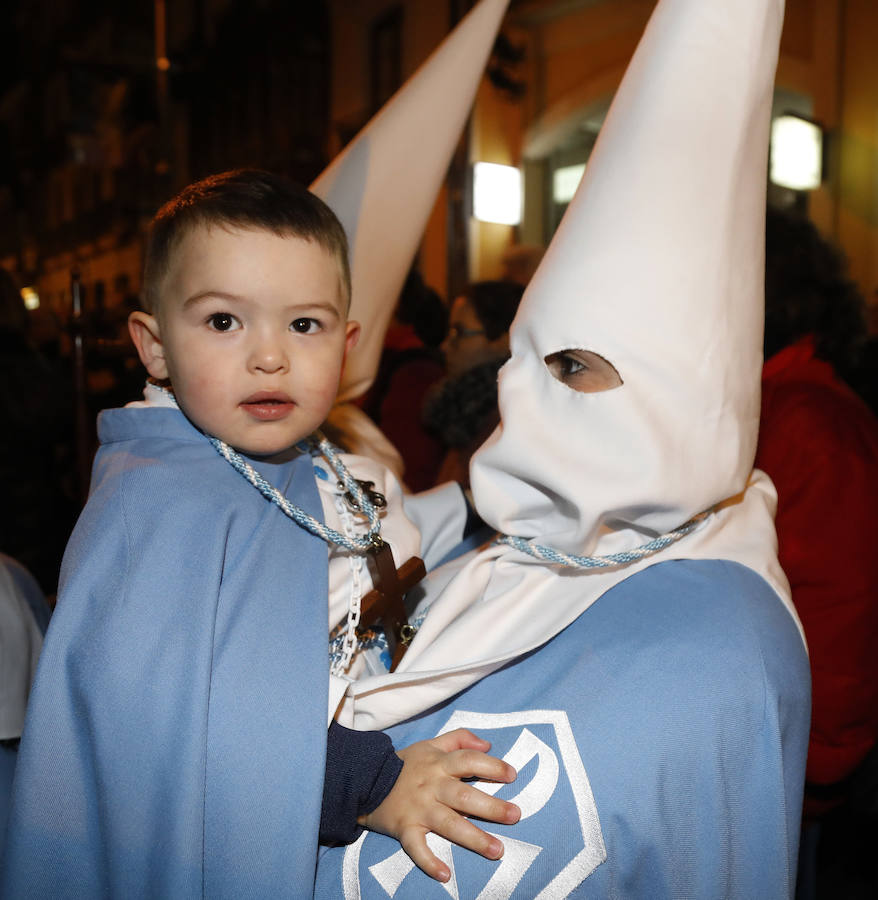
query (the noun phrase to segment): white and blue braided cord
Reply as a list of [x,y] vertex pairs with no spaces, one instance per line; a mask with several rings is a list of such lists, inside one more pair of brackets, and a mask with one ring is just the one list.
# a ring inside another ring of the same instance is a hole
[[635,562],[666,548],[694,530],[714,510],[711,508],[697,515],[678,528],[657,537],[642,546],[623,552],[601,556],[580,556],[563,553],[552,548],[516,536],[502,535],[495,539],[495,543],[508,545],[535,558],[553,564],[582,569],[609,568]]
[[[347,621],[330,636],[329,651],[332,674],[342,675],[347,669],[361,642],[357,633],[360,614],[360,599],[359,578],[355,567],[362,564],[362,560],[356,560],[372,548],[381,546],[379,514],[357,480],[352,476],[338,456],[334,447],[318,430],[298,447],[311,453],[320,453],[328,462],[340,480],[341,485],[357,506],[352,512],[361,511],[369,520],[369,531],[364,535],[356,535],[346,524],[349,534],[343,534],[317,520],[299,507],[293,504],[250,465],[244,457],[220,439],[209,435],[205,435],[216,451],[255,488],[291,520],[326,542],[343,546],[353,554],[350,558],[352,570],[351,595],[349,603]],[[175,407],[179,408],[173,393],[166,388],[157,386]],[[370,633],[371,640],[387,642],[382,634]]]
[[[368,519],[370,528],[365,535],[348,537],[319,521],[289,501],[248,463],[244,457],[223,441],[211,435],[206,435],[211,444],[222,457],[268,500],[273,503],[286,515],[302,527],[326,542],[341,545],[353,553],[363,555],[371,548],[380,545],[380,522],[377,510],[339,458],[333,446],[320,431],[316,431],[307,441],[308,449],[322,454],[344,485],[346,491],[353,496],[359,508]],[[180,408],[172,391],[160,385],[155,386],[176,408]]]
[[364,554],[380,540],[380,523],[377,510],[339,458],[330,442],[319,432],[309,439],[309,447],[320,452],[328,461],[344,485],[345,489],[353,495],[360,509],[369,518],[369,532],[361,536],[347,536],[317,520],[299,507],[291,503],[283,494],[256,471],[244,457],[224,442],[212,436],[208,436],[210,443],[222,457],[268,500],[276,505],[284,514],[311,533],[329,543],[340,545],[355,554]]

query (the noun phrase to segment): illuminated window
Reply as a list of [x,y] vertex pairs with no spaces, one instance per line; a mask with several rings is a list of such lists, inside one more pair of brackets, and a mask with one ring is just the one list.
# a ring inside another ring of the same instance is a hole
[[774,184],[794,190],[812,190],[818,187],[822,180],[822,130],[818,125],[798,116],[787,114],[774,118],[771,131],[771,154],[770,179]]
[[585,163],[560,167],[553,172],[553,201],[558,204],[568,204],[575,194],[585,170]]
[[23,287],[20,292],[25,306],[28,310],[34,310],[40,307],[40,299],[36,290],[32,287]]
[[518,225],[521,219],[521,204],[522,200],[521,177],[519,169],[515,167],[477,161],[474,166],[473,177],[473,216],[481,221],[512,225]]

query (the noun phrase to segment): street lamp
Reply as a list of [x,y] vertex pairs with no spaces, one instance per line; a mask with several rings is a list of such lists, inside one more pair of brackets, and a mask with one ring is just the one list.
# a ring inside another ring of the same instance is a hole
[[511,225],[518,225],[521,220],[521,203],[522,199],[521,174],[517,167],[484,162],[475,162],[473,169],[473,216],[480,221]]
[[803,191],[816,189],[822,183],[823,133],[819,125],[798,115],[785,114],[773,119],[771,130],[770,163],[770,180],[775,184],[792,190]]

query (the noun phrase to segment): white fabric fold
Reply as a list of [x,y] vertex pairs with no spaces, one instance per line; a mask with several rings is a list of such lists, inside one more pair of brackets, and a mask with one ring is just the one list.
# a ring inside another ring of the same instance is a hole
[[771,584],[802,632],[789,596],[788,582],[777,561],[773,522],[776,498],[773,486],[765,474],[755,470],[745,492],[729,501],[689,535],[676,544],[638,562],[611,570],[568,570],[552,567],[505,546],[493,544],[432,574],[426,586],[431,609],[396,673],[362,679],[350,685],[342,706],[344,718],[360,730],[383,729],[441,702],[508,662],[546,643],[602,597],[613,585],[653,565],[677,559],[724,559],[750,567]]
[[351,250],[352,289],[351,318],[367,325],[347,361],[338,397],[340,403],[363,395],[375,377],[387,326],[467,119],[509,0],[481,0],[323,173],[312,184],[310,189],[327,202],[345,226]]

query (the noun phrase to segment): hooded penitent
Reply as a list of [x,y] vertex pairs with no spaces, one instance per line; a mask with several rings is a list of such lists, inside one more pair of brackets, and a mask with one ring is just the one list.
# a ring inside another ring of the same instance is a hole
[[[499,530],[578,554],[604,553],[639,544],[744,489],[753,462],[758,426],[762,339],[765,170],[773,76],[782,11],[780,3],[695,3],[678,1],[661,3],[618,91],[579,190],[527,292],[511,332],[512,358],[500,375],[502,426],[475,459],[471,478],[480,514]],[[613,363],[624,384],[608,392],[581,395],[553,378],[543,359],[566,349],[589,349]]]
[[[434,575],[426,588],[429,612],[396,674],[360,681],[349,688],[344,716],[361,728],[380,727],[423,710],[554,636],[615,585],[651,565],[675,559],[719,559],[740,563],[764,577],[791,611],[786,580],[776,561],[773,485],[760,473],[751,471],[757,433],[762,339],[764,214],[769,118],[783,7],[782,0],[660,0],[614,100],[580,188],[527,291],[511,331],[512,356],[498,378],[502,424],[475,457],[470,475],[479,514],[498,530],[569,554],[597,556],[638,548],[705,511],[714,510],[690,535],[637,562],[590,571],[548,565],[508,546],[494,545]],[[552,377],[545,357],[567,349],[591,350],[615,366],[623,384],[605,392],[583,395]]]
[[345,227],[350,246],[352,274],[351,319],[368,324],[347,361],[338,400],[342,402],[358,397],[368,389],[376,371],[388,322],[414,256],[468,115],[509,0],[481,0],[417,71],[310,187],[333,209]]

